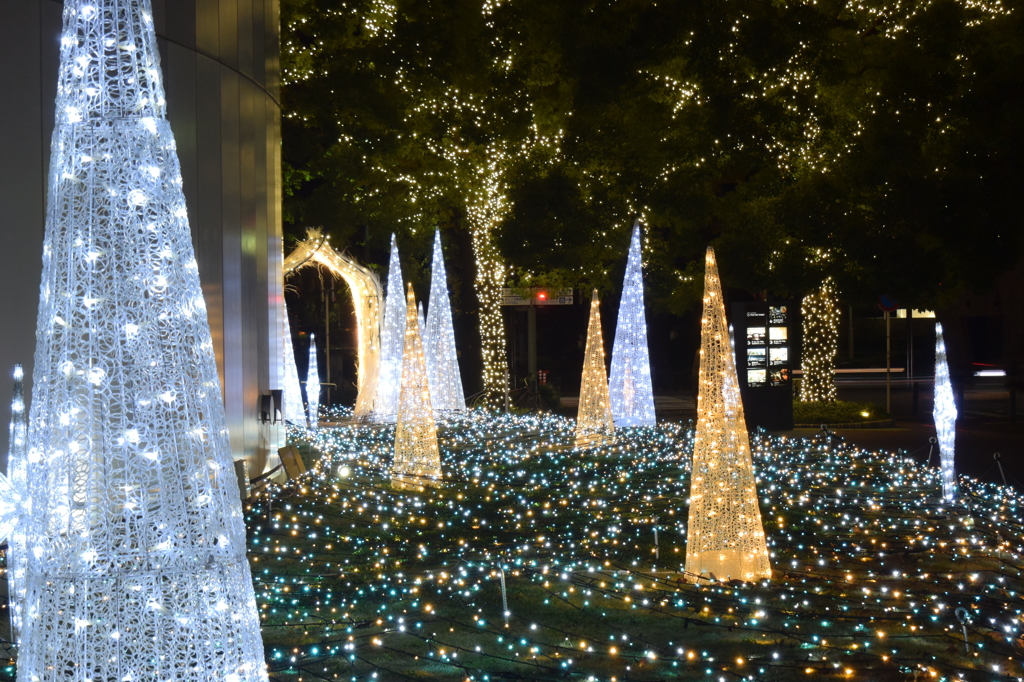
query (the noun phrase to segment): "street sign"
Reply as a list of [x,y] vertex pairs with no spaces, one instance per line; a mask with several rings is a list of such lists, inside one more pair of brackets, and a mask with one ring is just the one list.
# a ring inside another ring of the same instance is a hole
[[890,313],[896,311],[899,307],[898,301],[890,296],[884,294],[879,296],[878,301],[878,307],[884,312],[888,312]]
[[574,305],[574,290],[570,288],[555,289],[543,288],[502,288],[502,306],[570,305]]

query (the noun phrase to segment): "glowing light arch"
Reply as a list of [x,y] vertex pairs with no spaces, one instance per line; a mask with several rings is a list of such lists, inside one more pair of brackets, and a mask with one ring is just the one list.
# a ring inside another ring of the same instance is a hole
[[305,267],[316,265],[324,267],[335,276],[345,281],[351,290],[357,321],[358,352],[357,371],[358,393],[354,413],[356,417],[367,417],[372,411],[380,370],[380,357],[381,317],[383,310],[383,290],[378,276],[351,257],[335,250],[319,229],[308,229],[307,235],[285,259],[283,267],[285,277]]

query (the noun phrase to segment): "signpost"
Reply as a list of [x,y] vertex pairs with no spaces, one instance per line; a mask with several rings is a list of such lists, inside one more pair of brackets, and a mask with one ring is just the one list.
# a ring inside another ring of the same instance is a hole
[[879,296],[878,303],[879,308],[883,311],[884,315],[886,331],[886,410],[891,414],[891,326],[890,321],[891,317],[891,313],[897,310],[899,306],[897,300],[883,294]]
[[793,407],[792,374],[794,361],[790,330],[794,327],[796,307],[790,302],[762,303],[758,301],[732,304],[732,322],[734,330],[737,371],[748,429],[759,426],[769,429],[793,429]]

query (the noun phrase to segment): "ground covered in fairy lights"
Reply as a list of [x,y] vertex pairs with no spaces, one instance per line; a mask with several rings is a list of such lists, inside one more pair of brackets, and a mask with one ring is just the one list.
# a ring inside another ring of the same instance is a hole
[[[443,488],[422,493],[392,491],[388,482],[394,427],[343,423],[312,436],[312,446],[324,454],[316,468],[297,481],[265,490],[247,504],[251,559],[271,676],[278,680],[695,680],[983,680],[1024,678],[1021,496],[1010,489],[963,480],[960,504],[942,504],[938,473],[900,455],[866,452],[828,438],[794,441],[756,435],[752,444],[774,573],[771,582],[692,585],[683,576],[691,432],[686,424],[619,430],[615,444],[584,452],[571,448],[573,421],[556,417],[477,414],[441,423],[439,434],[446,479]],[[293,434],[305,454],[310,437],[304,432]]]

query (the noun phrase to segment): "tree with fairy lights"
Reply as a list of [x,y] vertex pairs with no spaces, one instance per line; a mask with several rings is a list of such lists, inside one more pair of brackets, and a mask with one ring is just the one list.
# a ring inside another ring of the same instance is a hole
[[150,0],[67,0],[64,9],[49,187],[26,472],[32,509],[24,523],[27,564],[18,677],[36,681],[147,680],[265,682],[267,677],[239,495],[210,330],[193,249],[174,138],[168,120]]
[[435,413],[463,412],[466,408],[452,322],[451,308],[446,273],[441,245],[440,231],[435,234],[429,303],[424,334],[424,342],[431,396]]
[[401,386],[395,434],[394,460],[392,468],[392,486],[401,489],[421,489],[425,486],[435,486],[440,484],[442,474],[435,419],[431,401],[429,385],[415,297],[410,283],[408,288]]
[[803,342],[801,364],[802,374],[799,397],[802,402],[821,402],[830,403],[836,401],[835,364],[838,348],[839,309],[836,302],[832,278],[826,278],[819,289],[804,298],[801,307]]
[[823,274],[806,262],[808,246],[831,245],[836,251],[835,284],[852,300],[873,300],[878,280],[925,305],[964,283],[989,281],[1018,258],[1024,231],[1001,228],[1020,219],[1014,188],[1024,183],[1024,173],[1011,151],[1024,145],[1014,111],[1024,111],[1024,75],[1007,48],[1024,35],[1021,15],[999,0],[951,0],[947,3],[832,6],[820,3],[716,3],[695,10],[684,4],[627,1],[591,6],[533,0],[404,4],[351,0],[282,0],[286,175],[298,190],[285,199],[290,212],[310,223],[331,225],[341,239],[360,241],[364,224],[379,234],[395,225],[418,231],[466,227],[472,234],[487,387],[493,397],[505,389],[504,340],[495,296],[507,279],[529,287],[544,279],[609,286],[606,271],[618,261],[633,217],[640,214],[645,224],[647,303],[677,313],[698,302],[706,234],[714,233],[719,254],[730,256],[730,284],[753,291],[805,292],[820,285]]
[[628,258],[614,340],[609,387],[612,413],[616,426],[654,426],[656,422],[648,347],[643,290],[640,229],[638,221],[634,228]]
[[592,447],[609,441],[613,437],[614,429],[606,370],[598,293],[595,288],[592,296],[576,425],[575,436],[575,444],[579,447]]
[[943,498],[951,502],[956,499],[957,487],[954,458],[955,448],[955,425],[958,413],[954,398],[941,322],[936,324],[935,369],[933,411],[933,415],[939,447],[942,476]]
[[767,545],[759,507],[750,446],[742,404],[736,391],[728,390],[730,386],[737,386],[736,369],[714,251],[708,246],[706,258],[704,309],[702,315],[697,425],[694,439],[685,569],[693,580],[703,577],[728,578],[750,581],[772,577]]
[[400,388],[404,340],[407,324],[403,290],[402,274],[396,238],[392,233],[389,267],[381,334],[380,373],[373,407],[374,417],[379,420],[393,421],[397,412]]

